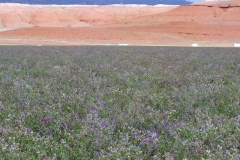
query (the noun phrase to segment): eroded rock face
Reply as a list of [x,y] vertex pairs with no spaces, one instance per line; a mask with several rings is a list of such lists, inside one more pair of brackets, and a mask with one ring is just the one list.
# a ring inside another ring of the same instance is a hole
[[[176,7],[178,6],[140,6],[138,5],[124,6],[115,5],[111,6],[79,6],[74,8],[74,6],[54,6],[22,7],[17,7],[18,11],[15,16],[7,14],[0,9],[0,24],[1,29],[10,29],[19,28],[16,30],[5,31],[0,33],[0,42],[5,43],[13,41],[18,44],[17,39],[21,39],[21,43],[36,43],[35,39],[42,40],[42,43],[51,44],[71,44],[75,45],[84,44],[104,44],[123,43],[143,45],[188,45],[194,42],[204,45],[214,46],[220,44],[230,46],[235,42],[240,42],[240,2],[238,0],[227,2],[209,2],[199,3]],[[14,9],[9,6],[8,9]]]
[[66,6],[62,6],[52,5],[48,6],[40,5],[31,5],[9,4],[0,4],[0,31],[7,30],[16,29],[26,27],[80,27],[85,27],[103,24],[115,23],[125,19],[129,19],[140,16],[143,16],[160,13],[168,11],[176,7],[177,6],[168,6],[160,7],[162,6],[130,5],[126,5],[96,6],[83,6],[79,5],[75,6],[74,5]]

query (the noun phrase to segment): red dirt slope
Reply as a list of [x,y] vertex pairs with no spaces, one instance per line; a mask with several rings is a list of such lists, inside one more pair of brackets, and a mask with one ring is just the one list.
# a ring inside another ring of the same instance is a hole
[[120,5],[100,6],[68,5],[70,6],[44,5],[32,5],[10,4],[0,4],[0,31],[7,30],[16,29],[26,27],[80,27],[85,27],[95,25],[111,23],[115,23],[125,19],[128,19],[140,16],[143,16],[160,13],[168,11],[176,7],[177,6],[160,7],[154,6]]
[[[85,18],[81,17],[83,25],[75,28],[71,27],[57,26],[55,21],[51,22],[50,27],[45,27],[49,25],[48,20],[41,20],[41,24],[44,22],[44,27],[34,27],[35,26],[43,26],[35,23],[31,23],[33,27],[28,28],[24,28],[0,33],[0,42],[5,43],[16,43],[35,44],[39,43],[46,44],[70,44],[74,45],[87,44],[125,43],[137,45],[191,45],[191,43],[198,43],[202,46],[233,46],[234,42],[240,42],[240,1],[236,0],[228,2],[199,3],[168,9],[169,11],[166,12],[160,11],[156,13],[155,11],[147,12],[153,8],[149,7],[144,8],[149,15],[143,14],[132,14],[136,12],[132,10],[130,16],[126,17],[122,16],[124,11],[121,10],[121,14],[110,16],[109,10],[102,17],[98,15],[101,12],[95,12],[102,7],[96,6],[90,17]],[[60,17],[64,17],[57,19],[66,19],[62,21],[68,21],[64,14],[59,12]],[[142,6],[137,6],[133,9],[140,10]],[[94,18],[94,14],[98,16]],[[29,18],[33,20],[37,18]],[[128,9],[128,13],[130,13],[129,8]]]

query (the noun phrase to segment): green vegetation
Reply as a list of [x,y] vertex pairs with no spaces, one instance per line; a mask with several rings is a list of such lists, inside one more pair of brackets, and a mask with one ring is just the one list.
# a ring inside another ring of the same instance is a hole
[[240,53],[238,48],[182,48],[160,47],[30,47],[23,46],[13,47],[5,47],[1,46],[0,52],[0,159],[93,159],[164,159],[168,160],[197,159],[240,159]]

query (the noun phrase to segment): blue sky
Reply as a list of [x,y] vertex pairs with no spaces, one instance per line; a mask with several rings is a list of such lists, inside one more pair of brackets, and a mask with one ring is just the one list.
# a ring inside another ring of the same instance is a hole
[[191,2],[199,2],[203,0],[201,0],[188,0]]
[[[200,2],[205,0],[189,0],[187,1],[194,2]],[[219,0],[222,1],[230,1],[228,0]]]

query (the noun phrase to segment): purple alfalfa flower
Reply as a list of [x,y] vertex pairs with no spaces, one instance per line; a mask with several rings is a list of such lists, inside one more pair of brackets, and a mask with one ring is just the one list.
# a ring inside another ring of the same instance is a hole
[[123,115],[127,115],[127,112],[124,110],[122,111]]
[[155,139],[157,137],[157,133],[155,132],[153,132],[151,136],[152,139]]
[[25,128],[25,132],[23,133],[28,134],[31,132],[28,128],[27,128]]
[[139,123],[139,121],[138,117],[135,117],[134,121],[137,123],[138,121]]
[[180,128],[183,128],[187,126],[187,124],[185,122],[181,121],[179,121]]
[[97,130],[97,127],[93,124],[92,124],[90,129],[92,132]]
[[41,154],[41,159],[45,159],[47,157],[43,154]]
[[69,122],[67,125],[67,126],[69,130],[73,130],[73,128],[74,128],[72,123]]
[[99,157],[101,156],[101,152],[96,152],[95,151],[94,156],[98,158]]
[[151,137],[150,137],[143,139],[140,143],[141,145],[145,145],[151,143],[152,141]]
[[202,98],[200,97],[198,97],[197,102],[201,102],[202,100]]
[[153,124],[150,128],[150,130],[154,130],[155,128]]
[[161,160],[161,158],[160,158],[156,155],[155,155],[152,157],[156,160]]
[[34,104],[32,103],[31,102],[29,106],[31,107],[29,108],[34,108]]
[[99,101],[98,99],[97,104],[101,109],[105,104],[105,102],[100,100]]
[[183,89],[187,89],[187,86],[185,85],[182,86]]
[[160,130],[155,130],[155,133],[158,135],[160,135]]
[[162,127],[165,131],[168,127],[168,122],[167,122],[163,124]]
[[180,125],[179,124],[178,122],[173,124],[171,124],[173,125],[170,127],[175,128]]
[[175,135],[175,132],[174,132],[170,130],[170,131],[167,132],[168,135],[172,137]]
[[151,132],[148,130],[146,130],[147,135],[150,135]]
[[50,116],[51,117],[46,117],[43,115],[41,120],[43,120],[41,121],[45,124],[50,124],[52,122],[53,118]]
[[106,129],[107,127],[108,126],[104,123],[100,125],[101,129]]
[[200,155],[203,154],[200,148],[199,150],[198,148],[197,153],[198,154]]
[[91,112],[97,112],[97,109],[95,107],[91,107]]
[[67,101],[70,100],[70,96],[65,96],[65,100]]
[[138,137],[137,134],[133,133],[132,132],[131,137],[136,138]]
[[25,111],[26,107],[26,105],[20,105],[20,107],[19,107],[21,111]]

